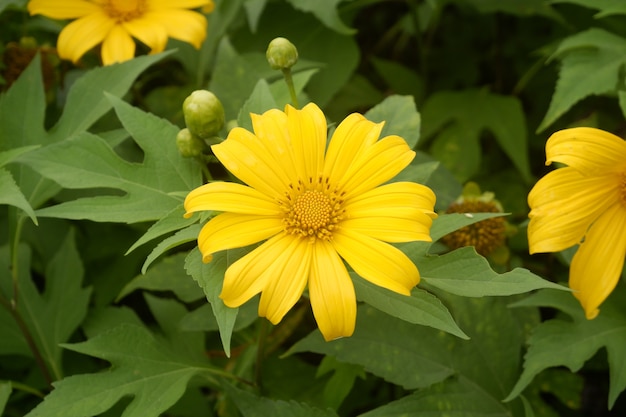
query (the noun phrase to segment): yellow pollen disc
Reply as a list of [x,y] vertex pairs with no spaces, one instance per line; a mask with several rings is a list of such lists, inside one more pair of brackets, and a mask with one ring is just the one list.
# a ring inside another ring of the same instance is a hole
[[146,11],[146,0],[109,0],[102,5],[108,15],[119,23],[133,20],[143,15]]
[[283,204],[285,212],[284,222],[287,233],[299,235],[303,237],[317,238],[328,240],[332,237],[332,232],[340,221],[342,217],[343,210],[341,206],[343,202],[335,192],[331,192],[328,187],[315,187],[323,184],[320,178],[317,185],[311,180],[309,185],[314,189],[305,189],[303,182],[299,184],[295,187],[291,187],[293,194],[287,193],[287,203]]

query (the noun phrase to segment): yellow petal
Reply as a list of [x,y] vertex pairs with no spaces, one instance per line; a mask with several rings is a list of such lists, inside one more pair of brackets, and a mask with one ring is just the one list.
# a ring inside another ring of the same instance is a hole
[[429,188],[420,184],[409,182],[395,182],[380,186],[346,200],[344,207],[348,218],[375,217],[388,215],[390,216],[411,219],[423,213],[432,218],[438,217],[434,211],[436,199],[434,192]]
[[107,15],[100,11],[86,16],[68,24],[60,33],[57,42],[57,47],[59,55],[62,59],[68,59],[76,63],[87,51],[103,41],[115,25],[114,21],[110,19]]
[[284,226],[281,219],[276,217],[272,217],[240,214],[236,213],[223,213],[211,219],[202,229],[198,237],[198,246],[203,255],[203,262],[210,262],[213,253],[223,250],[247,246],[269,238],[283,230]]
[[258,146],[264,147],[267,151],[271,153],[277,166],[276,169],[281,169],[288,183],[296,184],[300,178],[298,175],[298,164],[294,155],[294,150],[289,136],[287,115],[282,111],[275,109],[271,109],[261,115],[255,114],[250,114],[255,135],[255,141],[260,142]]
[[273,258],[274,263],[263,273],[269,276],[266,286],[262,290],[258,311],[259,316],[265,317],[274,324],[279,323],[286,314],[300,298],[307,284],[311,268],[312,246],[307,239],[296,238],[291,240],[289,246]]
[[626,250],[626,209],[623,205],[618,203],[609,208],[591,227],[585,239],[574,256],[570,268],[570,275],[569,286],[575,290],[574,294],[582,304],[588,319],[593,319],[598,313],[598,307],[610,294],[618,283],[623,269]]
[[260,246],[238,260],[231,265],[226,271],[224,278],[223,286],[220,297],[228,307],[238,307],[263,290],[267,285],[270,279],[276,278],[266,273],[272,266],[277,259],[285,252],[295,238],[294,236],[282,233],[271,238]]
[[287,104],[286,110],[289,136],[294,153],[295,160],[300,178],[304,181],[311,179],[314,180],[322,174],[327,133],[327,126],[325,117],[321,110],[314,103],[310,103],[301,110],[297,110]]
[[143,18],[139,18],[126,22],[122,23],[122,25],[126,31],[146,45],[151,48],[150,53],[158,53],[163,51],[167,45],[168,37],[166,32],[162,25],[156,23],[152,20]]
[[205,16],[197,12],[187,10],[170,8],[166,9],[150,11],[144,14],[143,18],[150,20],[162,26],[170,37],[176,39],[189,43],[199,49],[207,34],[207,21]]
[[115,25],[103,41],[101,49],[101,54],[103,65],[110,65],[130,60],[134,57],[136,45],[129,33],[120,25]]
[[582,127],[562,130],[553,134],[546,143],[546,164],[553,162],[560,162],[578,170],[585,175],[593,175],[623,169],[626,156],[626,143],[620,138],[610,133],[594,128]]
[[170,0],[150,0],[150,7],[152,10],[161,9],[169,9],[173,8],[190,9],[196,8],[198,7],[209,6],[213,3],[212,0],[177,0],[175,3]]
[[290,180],[283,168],[280,161],[275,160],[271,152],[267,150],[255,135],[242,128],[233,128],[225,141],[212,147],[213,152],[226,168],[234,175],[242,181],[261,192],[276,199],[283,198]]
[[432,218],[424,214],[420,213],[418,219],[411,219],[392,217],[392,215],[351,219],[342,221],[341,228],[348,229],[352,231],[360,233],[369,237],[387,242],[408,242],[418,240],[432,242],[429,231],[432,224]]
[[619,200],[619,191],[620,177],[616,174],[610,174],[603,176],[584,176],[574,168],[566,167],[552,171],[538,181],[530,192],[528,198],[528,202],[531,209],[529,215],[528,236],[530,253],[547,252],[558,252],[579,243],[582,239],[591,223],[608,207]]
[[185,217],[189,218],[193,212],[204,211],[225,211],[243,214],[250,214],[268,216],[276,216],[282,214],[282,211],[276,202],[269,197],[250,187],[236,183],[218,182],[213,182],[204,185],[193,190],[188,194],[185,200],[184,205],[186,212]]
[[356,297],[352,281],[342,261],[330,243],[323,241],[317,241],[314,246],[314,252],[309,281],[309,290],[310,300],[314,316],[324,339],[328,341],[343,337],[350,337],[354,332],[356,317]]
[[85,16],[92,13],[102,12],[101,6],[85,0],[57,0],[53,1],[47,0],[32,0],[27,3],[28,10],[31,15],[40,14],[53,19],[73,19]]
[[340,185],[347,191],[346,199],[369,190],[393,178],[408,165],[413,159],[415,155],[414,151],[410,150],[405,140],[398,136],[389,136],[382,139],[366,149],[361,156],[356,159],[345,174],[344,178],[340,181]]
[[335,130],[329,142],[325,160],[324,175],[329,178],[335,183],[340,183],[343,178],[355,159],[364,153],[366,149],[375,143],[378,139],[383,127],[383,123],[374,123],[364,118],[361,114],[353,113],[344,119]]
[[360,276],[377,285],[402,294],[409,295],[412,288],[419,283],[420,277],[417,268],[409,258],[400,250],[388,244],[367,236],[341,228],[333,234],[332,244],[339,254]]

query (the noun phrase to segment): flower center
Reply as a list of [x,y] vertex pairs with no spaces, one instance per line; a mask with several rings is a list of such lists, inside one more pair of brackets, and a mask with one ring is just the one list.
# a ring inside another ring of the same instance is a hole
[[104,10],[110,17],[118,22],[118,23],[130,21],[143,15],[147,9],[146,0],[108,0],[103,5]]
[[332,191],[329,183],[320,177],[316,183],[310,177],[308,186],[301,181],[295,186],[290,185],[290,192],[285,193],[288,201],[281,203],[286,214],[283,220],[285,227],[285,231],[290,234],[294,234],[313,239],[317,238],[327,240],[331,239],[333,231],[342,218],[343,210],[342,206],[343,200],[337,191]]

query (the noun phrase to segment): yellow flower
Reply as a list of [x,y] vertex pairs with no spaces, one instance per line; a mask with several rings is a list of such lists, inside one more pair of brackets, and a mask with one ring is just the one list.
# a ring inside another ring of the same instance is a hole
[[214,252],[264,241],[260,246],[231,265],[225,273],[221,298],[228,307],[238,307],[260,292],[259,315],[277,324],[298,300],[307,286],[314,315],[323,337],[328,340],[351,335],[355,329],[356,301],[354,287],[342,258],[362,277],[384,288],[407,295],[420,279],[416,266],[402,251],[385,242],[430,241],[430,228],[434,214],[435,195],[427,186],[409,182],[398,182],[381,185],[394,177],[410,163],[415,154],[400,136],[389,136],[378,140],[384,123],[376,124],[355,113],[347,117],[337,128],[327,146],[327,127],[324,115],[316,105],[310,104],[299,111],[288,105],[284,112],[274,109],[260,115],[252,115],[254,134],[242,128],[233,128],[225,141],[212,147],[213,152],[226,168],[247,185],[214,181],[190,192],[185,201],[186,216],[190,218],[192,212],[207,210],[223,211],[204,226],[198,237],[198,244],[205,262],[209,262]]
[[600,304],[607,298],[619,281],[626,252],[626,142],[613,134],[595,128],[574,128],[555,132],[546,143],[546,166],[555,161],[568,166],[549,173],[537,182],[527,198],[531,209],[528,230],[530,253],[545,252],[557,252],[578,244],[578,249],[571,262],[569,284],[583,307],[587,318],[592,319],[597,316]]
[[203,6],[211,8],[213,0],[32,0],[27,4],[30,15],[39,14],[55,19],[78,19],[65,27],[59,35],[57,49],[60,57],[76,62],[89,50],[102,42],[101,55],[104,66],[134,58],[135,52],[135,44],[132,37],[136,38],[151,48],[151,53],[162,52],[165,48],[169,37],[181,40],[199,48],[206,35],[207,20],[202,14],[187,9]]

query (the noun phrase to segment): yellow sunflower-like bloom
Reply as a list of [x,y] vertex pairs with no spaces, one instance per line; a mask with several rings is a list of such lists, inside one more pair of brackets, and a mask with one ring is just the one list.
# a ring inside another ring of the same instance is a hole
[[181,40],[199,48],[206,36],[207,21],[203,15],[187,9],[202,7],[206,10],[212,10],[213,0],[34,0],[28,2],[28,9],[31,15],[39,14],[55,19],[77,19],[66,26],[60,33],[57,44],[57,49],[60,57],[76,62],[89,50],[102,42],[101,55],[104,66],[134,58],[135,46],[132,36],[151,48],[151,53],[162,52],[165,48],[169,37]]
[[531,208],[528,230],[530,253],[545,252],[557,252],[578,244],[578,249],[571,262],[569,284],[583,307],[587,318],[594,319],[599,312],[598,306],[609,296],[617,284],[623,268],[626,251],[626,142],[613,134],[594,128],[573,128],[557,132],[550,137],[546,145],[546,166],[555,161],[568,166],[551,172],[537,182],[529,194],[528,201]]
[[186,217],[197,211],[212,210],[223,212],[210,220],[199,233],[198,244],[204,261],[209,262],[215,252],[265,241],[258,247],[231,265],[225,273],[221,297],[227,306],[238,307],[260,292],[259,315],[277,324],[298,300],[307,286],[314,315],[323,337],[328,340],[351,335],[354,331],[356,315],[355,289],[342,258],[362,277],[384,288],[407,295],[420,279],[418,269],[402,251],[385,242],[430,241],[430,229],[434,213],[435,194],[428,187],[410,182],[398,182],[381,185],[394,177],[410,163],[415,154],[400,136],[389,136],[378,140],[383,124],[376,124],[355,113],[349,116],[338,126],[327,145],[327,127],[324,115],[316,105],[310,104],[299,111],[288,105],[284,112],[274,109],[260,115],[252,115],[254,134],[242,128],[233,128],[225,141],[212,147],[213,152],[226,168],[247,185],[214,181],[190,192],[185,201]]

